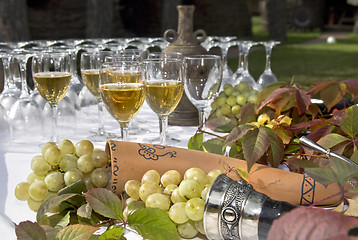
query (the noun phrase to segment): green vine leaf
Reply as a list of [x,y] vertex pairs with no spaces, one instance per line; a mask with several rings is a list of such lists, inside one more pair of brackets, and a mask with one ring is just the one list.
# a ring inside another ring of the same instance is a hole
[[203,133],[197,133],[189,139],[188,144],[188,149],[198,150],[199,151],[203,151],[202,144],[203,146]]
[[117,228],[113,228],[106,231],[102,234],[101,235],[99,238],[99,240],[117,239],[121,239],[121,238],[123,235],[125,230],[124,228],[116,227]]
[[167,239],[175,240],[180,238],[175,225],[170,219],[167,213],[159,209],[151,208],[142,208],[137,210],[128,216],[128,225],[135,229],[143,238],[151,240],[169,240]]
[[226,145],[236,142],[236,141],[244,136],[249,130],[253,128],[253,126],[251,125],[246,124],[244,125],[240,125],[234,128],[227,136],[225,142]]
[[88,226],[90,225],[86,225],[74,224],[76,225],[71,225],[65,228],[58,233],[56,237],[58,237],[55,239],[62,240],[69,240],[67,239],[76,240],[85,240],[90,239],[94,232],[98,231],[99,229],[98,227]]
[[225,149],[226,145],[224,144],[224,140],[219,138],[212,138],[214,139],[210,139],[203,143],[203,148],[205,152],[208,152],[217,154],[222,155],[225,153]]
[[277,168],[283,160],[284,156],[284,146],[283,142],[279,136],[272,130],[270,128],[264,127],[261,129],[264,130],[267,134],[269,139],[269,143],[270,145],[268,155],[268,159],[272,167],[273,167]]
[[236,168],[237,171],[240,176],[244,181],[248,181],[249,175],[249,174],[245,169],[241,168]]
[[79,209],[78,207],[77,214],[77,215],[84,218],[91,219],[92,211],[92,210],[91,206],[87,203],[88,204],[82,205]]
[[340,122],[340,126],[341,128],[349,137],[354,138],[354,137],[358,132],[358,106],[354,105],[346,109],[344,114],[343,114],[341,119]]
[[337,183],[342,186],[342,185],[353,177],[356,176],[358,176],[358,167],[352,164],[350,164],[340,159],[333,156],[331,156],[330,159],[331,166],[333,171],[334,172],[337,179]]
[[37,222],[40,222],[43,217],[44,217],[45,213],[50,211],[64,201],[65,201],[73,197],[79,195],[75,193],[67,193],[69,194],[65,194],[61,195],[46,199],[41,205],[37,212],[36,218]]
[[338,181],[334,172],[331,168],[326,168],[319,167],[315,168],[305,168],[305,172],[309,175],[316,181],[320,183],[326,187],[330,184],[333,183],[337,183]]
[[112,192],[106,189],[102,188],[94,188],[83,194],[91,207],[94,211],[104,216],[112,219],[123,220],[122,202],[121,201],[117,195],[116,195]]
[[327,135],[322,137],[317,143],[322,146],[326,148],[331,148],[339,144],[345,142],[343,141],[348,141],[350,140],[346,137],[336,133],[331,133]]
[[15,225],[15,230],[17,238],[17,239],[26,240],[47,240],[46,234],[45,232],[38,223],[34,223],[30,221],[24,221],[26,222],[21,222],[17,225]]
[[249,172],[252,166],[252,165],[260,159],[268,149],[270,145],[270,139],[266,131],[262,128],[257,128],[247,132],[243,137],[242,140],[242,145],[243,149],[244,157],[247,162],[248,168]]

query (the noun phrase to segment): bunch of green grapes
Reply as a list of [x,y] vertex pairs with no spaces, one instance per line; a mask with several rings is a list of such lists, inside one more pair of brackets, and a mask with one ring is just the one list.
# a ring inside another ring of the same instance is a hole
[[206,197],[212,183],[218,175],[222,174],[222,170],[214,170],[206,174],[199,168],[189,168],[184,175],[184,180],[178,171],[174,170],[170,170],[166,172],[161,176],[156,170],[148,170],[143,176],[140,182],[136,180],[130,180],[125,183],[125,191],[129,197],[126,201],[127,206],[124,210],[124,217],[140,208],[158,208],[168,212],[170,219],[176,224],[178,232],[182,238],[194,238],[199,232],[204,235],[203,220],[204,208]]
[[211,105],[212,111],[216,111],[213,117],[220,117],[225,116],[229,118],[233,121],[237,123],[238,118],[239,119],[242,107],[244,104],[249,103],[257,105],[258,96],[259,92],[255,90],[249,85],[245,82],[241,82],[234,86],[230,84],[225,84],[222,91],[219,94],[214,100]]
[[106,187],[110,181],[109,172],[110,158],[106,152],[100,149],[95,149],[91,141],[83,140],[74,145],[70,140],[63,140],[58,145],[53,142],[46,142],[41,149],[41,154],[34,156],[31,161],[31,167],[32,171],[28,176],[26,182],[22,182],[17,185],[15,189],[15,194],[16,198],[22,201],[27,201],[29,208],[36,212],[45,199],[55,195],[59,191],[63,188],[83,178],[88,189],[95,187]]

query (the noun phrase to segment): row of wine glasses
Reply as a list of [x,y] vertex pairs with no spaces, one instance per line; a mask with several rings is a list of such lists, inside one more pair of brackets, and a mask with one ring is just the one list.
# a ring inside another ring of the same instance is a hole
[[[242,81],[247,83],[255,89],[260,91],[268,85],[272,83],[277,81],[276,75],[272,72],[271,65],[271,55],[273,47],[281,43],[278,41],[272,41],[274,40],[260,42],[248,41],[239,41],[233,36],[219,37],[221,36],[211,36],[204,42],[204,46],[208,51],[212,48],[216,47],[220,48],[223,62],[223,78],[221,88],[222,91],[224,85],[228,83],[235,85]],[[263,45],[265,48],[266,62],[264,71],[256,82],[249,72],[248,67],[248,56],[251,48],[258,45]],[[227,64],[227,58],[228,50],[232,47],[238,47],[238,67],[234,73]]]

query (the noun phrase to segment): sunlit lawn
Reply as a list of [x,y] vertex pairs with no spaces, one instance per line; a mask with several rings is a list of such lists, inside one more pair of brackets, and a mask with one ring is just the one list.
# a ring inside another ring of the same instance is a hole
[[[273,49],[271,63],[273,71],[280,81],[285,81],[289,82],[294,76],[295,82],[307,85],[318,81],[339,80],[349,78],[354,78],[358,80],[358,35],[349,33],[348,38],[339,40],[334,44],[321,43],[317,44],[303,44],[309,40],[319,37],[320,31],[316,30],[311,32],[288,32],[287,37],[287,42],[278,46]],[[249,57],[249,71],[256,80],[263,71],[265,66],[265,54],[263,46],[258,46],[251,50]],[[267,40],[267,34],[258,24],[259,21],[255,18],[253,26],[253,31],[254,35],[252,39],[256,41]],[[237,58],[229,58],[229,66],[235,71],[237,64]]]

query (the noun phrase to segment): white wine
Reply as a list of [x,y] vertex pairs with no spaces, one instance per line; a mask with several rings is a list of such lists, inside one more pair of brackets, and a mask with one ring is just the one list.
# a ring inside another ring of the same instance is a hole
[[59,102],[65,95],[69,87],[71,79],[71,74],[66,72],[42,72],[38,73],[35,73],[33,77],[37,88],[41,96],[47,101],[51,104],[54,104]]
[[139,111],[144,101],[145,97],[145,89],[143,83],[110,83],[108,84],[101,85],[100,90],[103,102],[107,109],[115,119],[120,122],[128,122],[135,117],[135,116]]
[[81,73],[82,79],[90,92],[97,98],[100,98],[99,83],[99,70],[97,69],[88,69],[84,70],[81,70]]
[[126,72],[120,71],[109,71],[108,74],[109,81],[113,83],[119,82],[126,83],[135,83],[142,82],[141,72],[136,72],[130,71]]
[[182,96],[183,90],[183,83],[178,81],[164,80],[160,80],[156,81],[146,82],[146,101],[153,111],[160,117],[166,116],[170,114],[175,108],[178,104]]

